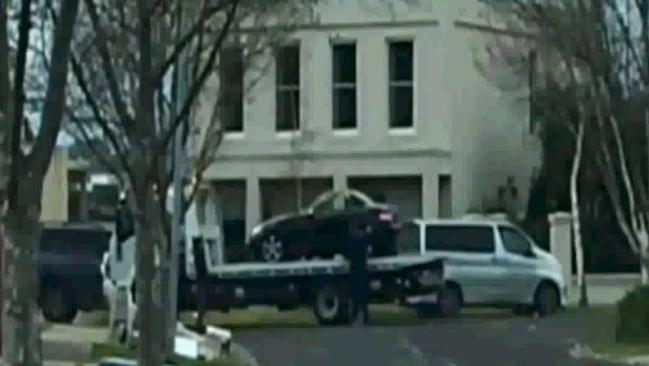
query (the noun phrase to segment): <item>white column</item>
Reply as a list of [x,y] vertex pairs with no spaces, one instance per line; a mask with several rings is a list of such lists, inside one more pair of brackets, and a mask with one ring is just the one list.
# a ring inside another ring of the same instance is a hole
[[422,176],[422,214],[424,219],[437,218],[439,217],[439,181],[437,172],[433,171],[427,171]]
[[[344,190],[348,188],[347,183],[347,178],[345,175],[337,174],[333,176],[333,189],[336,190]],[[343,208],[345,203],[338,199],[337,198],[335,202],[334,200],[334,206],[339,209]]]
[[550,248],[551,252],[558,260],[562,268],[563,276],[565,285],[569,287],[572,285],[572,251],[571,222],[572,218],[569,213],[562,212],[558,212],[549,215],[550,231]]
[[246,209],[246,238],[249,238],[253,228],[261,221],[261,202],[259,180],[257,177],[248,177],[246,180],[246,203],[245,201]]

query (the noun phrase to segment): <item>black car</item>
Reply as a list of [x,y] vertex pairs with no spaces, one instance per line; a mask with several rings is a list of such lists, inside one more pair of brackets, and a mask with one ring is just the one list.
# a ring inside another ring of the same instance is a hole
[[106,304],[103,294],[103,279],[100,267],[103,254],[108,248],[111,232],[103,227],[91,225],[76,224],[46,225],[42,231],[38,255],[39,293],[38,303],[46,320],[53,322],[71,323],[79,310],[88,311],[104,308]]
[[322,193],[304,212],[274,217],[253,229],[249,244],[254,259],[266,262],[276,262],[289,260],[319,258],[330,258],[337,254],[345,254],[351,228],[365,227],[370,236],[370,256],[388,256],[396,253],[395,238],[399,228],[398,218],[394,210],[386,205],[377,203],[363,193],[353,190],[339,190]]

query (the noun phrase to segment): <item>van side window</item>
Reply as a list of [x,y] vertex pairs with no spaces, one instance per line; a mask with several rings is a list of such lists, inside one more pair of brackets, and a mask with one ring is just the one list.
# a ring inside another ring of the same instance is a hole
[[525,255],[530,252],[531,248],[530,241],[529,243],[528,239],[516,230],[512,228],[506,227],[499,227],[501,237],[505,250],[510,253],[520,255]]
[[468,225],[446,226],[441,225],[439,226],[431,225],[426,227],[426,249],[432,251],[450,251],[480,253],[492,253],[495,251],[494,232],[492,228],[487,226],[474,226]]

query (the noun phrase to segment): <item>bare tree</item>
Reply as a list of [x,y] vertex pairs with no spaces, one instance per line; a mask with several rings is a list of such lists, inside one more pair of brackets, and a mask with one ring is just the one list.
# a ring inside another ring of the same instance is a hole
[[648,129],[645,119],[648,103],[644,102],[638,113],[630,114],[624,112],[636,97],[646,99],[646,92],[649,85],[649,0],[636,0],[630,4],[613,0],[578,1],[566,0],[548,0],[538,1],[516,0],[506,7],[500,7],[534,32],[536,43],[578,65],[577,69],[593,100],[591,105],[596,128],[598,166],[618,223],[630,247],[640,260],[643,282],[647,284],[649,267],[649,186],[647,172],[649,142],[644,132]]
[[[169,350],[164,350],[162,312],[165,305],[162,297],[160,269],[168,252],[170,225],[166,210],[166,195],[174,168],[168,152],[177,131],[183,131],[182,146],[190,153],[191,170],[185,180],[193,184],[192,192],[186,201],[191,201],[206,169],[214,160],[225,129],[221,116],[220,92],[211,88],[219,81],[220,55],[226,48],[237,47],[242,50],[247,78],[245,89],[251,88],[268,65],[255,56],[264,56],[309,14],[307,0],[199,0],[183,1],[145,0],[134,3],[118,0],[84,0],[86,7],[85,23],[92,31],[77,33],[71,65],[74,76],[74,88],[69,92],[71,130],[88,145],[104,143],[106,147],[93,152],[109,151],[111,156],[104,156],[100,160],[121,178],[129,192],[129,206],[134,213],[137,248],[137,276],[136,284],[140,341],[139,364],[158,365]],[[180,58],[189,72],[185,98],[174,101],[173,96],[179,86],[170,81]],[[200,106],[200,111],[211,110],[210,116],[192,115]],[[184,24],[181,28],[178,23],[181,18]]]
[[37,300],[38,290],[36,267],[36,258],[39,236],[39,221],[43,183],[61,125],[64,107],[70,47],[79,5],[79,0],[62,0],[57,10],[61,21],[53,30],[48,75],[42,107],[40,111],[40,126],[34,143],[26,150],[21,139],[24,126],[25,98],[25,80],[29,78],[28,53],[33,16],[31,0],[23,0],[20,5],[18,21],[17,48],[11,51],[8,39],[8,1],[0,2],[0,82],[0,113],[1,117],[0,134],[2,145],[0,152],[2,182],[0,199],[3,252],[3,356],[6,363],[13,365],[37,365],[41,363]]

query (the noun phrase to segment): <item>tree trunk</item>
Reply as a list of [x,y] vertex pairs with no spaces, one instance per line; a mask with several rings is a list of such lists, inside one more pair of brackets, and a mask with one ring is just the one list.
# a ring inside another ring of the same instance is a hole
[[32,366],[41,364],[40,333],[38,327],[39,312],[37,304],[38,289],[37,266],[36,257],[40,235],[37,204],[32,204],[26,212],[9,211],[5,221],[4,252],[4,281],[3,293],[5,302],[3,308],[3,359],[6,364]]
[[641,259],[641,284],[645,285],[649,284],[649,241],[645,240],[642,244],[641,253],[640,255]]
[[138,199],[138,211],[136,227],[137,250],[136,261],[137,280],[136,284],[137,290],[137,303],[139,338],[139,365],[156,366],[162,363],[162,326],[164,325],[161,299],[160,272],[157,265],[159,261],[156,249],[159,243],[161,229],[156,224],[155,213],[157,209],[153,189],[150,184],[146,190],[137,194],[144,199]]
[[583,143],[585,130],[584,121],[580,119],[576,141],[576,148],[571,171],[570,182],[570,192],[573,234],[573,243],[575,251],[577,271],[577,283],[580,290],[580,294],[579,305],[583,307],[588,306],[587,290],[586,289],[584,265],[584,256],[580,222],[580,213],[578,187],[579,172],[582,160],[583,150]]

